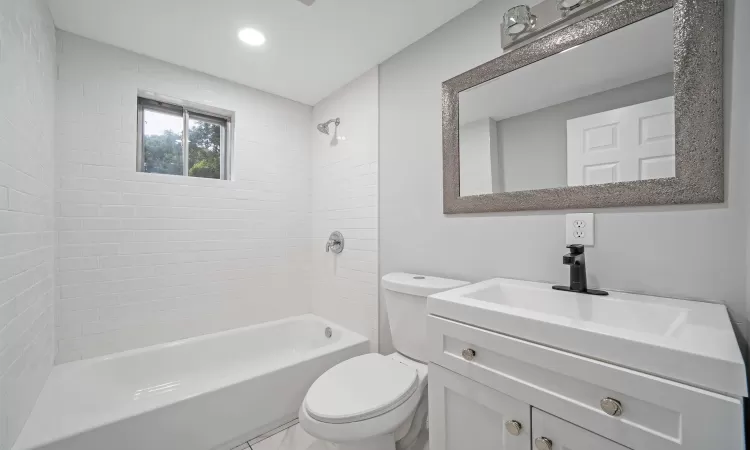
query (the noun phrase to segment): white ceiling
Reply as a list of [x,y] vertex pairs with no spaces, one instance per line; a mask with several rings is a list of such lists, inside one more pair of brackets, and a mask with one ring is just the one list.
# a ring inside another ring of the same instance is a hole
[[[310,8],[294,0],[48,0],[57,28],[96,40],[236,82],[308,104],[313,105],[344,85],[479,2],[481,0],[319,0]],[[267,42],[262,48],[250,48],[237,39],[238,29],[252,26],[266,34]]]

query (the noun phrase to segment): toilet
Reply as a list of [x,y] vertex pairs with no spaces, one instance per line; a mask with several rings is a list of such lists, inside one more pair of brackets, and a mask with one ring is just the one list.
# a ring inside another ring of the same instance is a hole
[[426,435],[427,401],[427,353],[426,342],[427,296],[463,286],[468,282],[404,273],[392,273],[383,277],[382,283],[393,343],[397,352],[389,355],[369,354],[356,357],[338,364],[319,377],[310,388],[300,409],[299,420],[304,430],[314,437],[336,444],[337,450],[419,450]]

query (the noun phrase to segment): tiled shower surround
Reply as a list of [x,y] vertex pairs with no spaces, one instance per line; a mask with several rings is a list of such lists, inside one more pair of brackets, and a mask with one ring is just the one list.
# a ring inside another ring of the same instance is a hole
[[[378,307],[377,293],[378,275],[378,134],[378,69],[375,68],[316,105],[313,111],[314,123],[321,123],[339,116],[342,120],[334,146],[332,136],[322,134],[311,127],[312,210],[311,277],[313,313],[340,323],[370,339],[372,351],[377,351]],[[335,230],[341,231],[346,239],[345,251],[334,258],[331,253],[325,253],[323,247],[330,233]]]
[[[311,126],[311,107],[63,32],[58,32],[59,74],[57,97],[56,160],[59,245],[59,301],[56,308],[57,362],[86,358],[305,313],[310,310],[307,277],[310,224],[309,201],[309,130]],[[140,90],[235,111],[233,181],[226,181],[136,172],[137,98]]]
[[[58,32],[58,60],[56,158],[59,301],[56,308],[57,363],[67,362],[301,314],[314,312],[377,341],[377,68],[349,85],[315,108],[175,66],[64,32]],[[232,182],[136,172],[137,100],[139,93],[154,93],[234,112],[234,155],[232,163]],[[340,145],[329,146],[330,138],[317,133],[314,124],[318,116],[334,114],[342,118]],[[337,229],[346,235],[346,252],[336,256],[323,252],[328,233]]]
[[24,424],[51,369],[55,353],[53,315],[54,283],[54,202],[53,151],[55,84],[55,31],[51,16],[43,2],[35,0],[9,0],[0,2],[0,450],[8,450]]

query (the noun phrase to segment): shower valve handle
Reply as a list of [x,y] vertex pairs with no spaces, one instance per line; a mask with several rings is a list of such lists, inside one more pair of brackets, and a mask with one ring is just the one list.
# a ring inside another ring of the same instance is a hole
[[335,230],[330,236],[327,242],[326,247],[326,252],[332,251],[337,254],[341,253],[344,248],[344,239],[343,235],[339,232]]

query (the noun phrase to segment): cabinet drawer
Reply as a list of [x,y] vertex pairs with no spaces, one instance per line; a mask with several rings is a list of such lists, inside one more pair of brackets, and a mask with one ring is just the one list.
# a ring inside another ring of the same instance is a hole
[[544,448],[546,442],[552,450],[556,449],[575,450],[628,450],[627,448],[588,431],[578,427],[561,419],[534,408],[532,412],[533,432],[532,441],[537,449],[540,446],[535,444],[541,440],[541,447]]
[[[704,450],[708,448],[737,449],[744,448],[742,405],[740,400],[720,395],[591,359],[434,316],[428,318],[428,340],[430,361],[567,420],[579,426],[636,450],[679,449]],[[621,414],[612,416],[602,409],[601,402],[605,399],[616,400],[622,407]],[[712,418],[708,427],[706,417]]]

